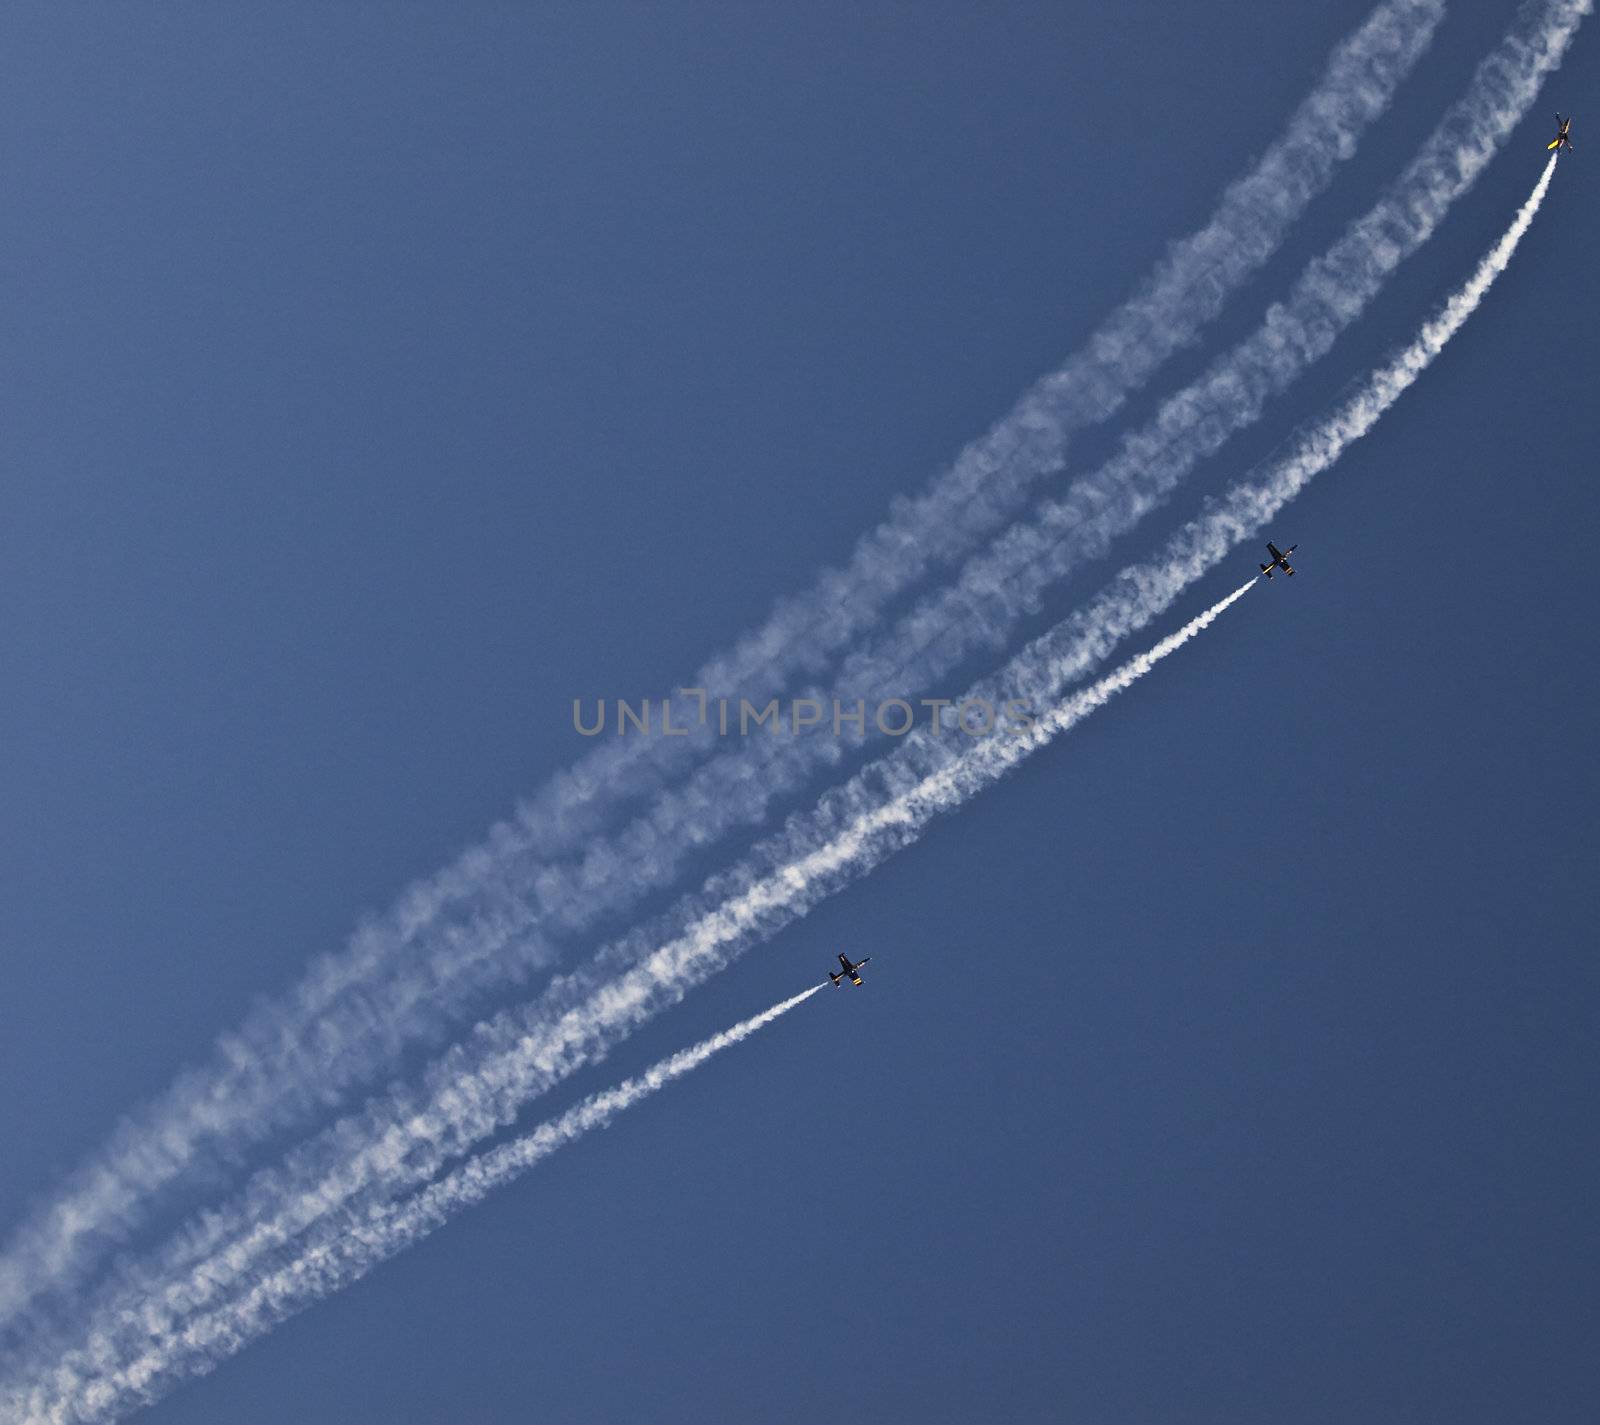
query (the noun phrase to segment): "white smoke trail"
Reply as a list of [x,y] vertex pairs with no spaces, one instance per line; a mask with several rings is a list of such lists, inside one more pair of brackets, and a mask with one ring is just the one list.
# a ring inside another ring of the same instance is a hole
[[[1153,424],[1129,438],[1106,467],[1074,483],[1064,499],[1045,503],[1034,520],[1016,525],[985,554],[969,563],[955,586],[919,605],[880,640],[849,655],[832,690],[806,690],[822,707],[917,693],[979,648],[1000,646],[1021,617],[1037,611],[1042,593],[1132,524],[1230,434],[1258,418],[1267,400],[1328,349],[1340,331],[1361,315],[1392,271],[1431,236],[1453,202],[1470,188],[1559,61],[1587,0],[1535,6],[1479,68],[1471,84],[1385,195],[1301,276],[1287,301],[1274,306],[1259,329],[1164,406]],[[812,736],[738,740],[695,772],[683,787],[660,795],[647,812],[614,838],[595,838],[583,859],[569,865],[544,865],[526,879],[526,892],[538,901],[540,922],[559,930],[588,928],[599,909],[612,913],[676,877],[686,856],[711,844],[731,828],[760,822],[774,800],[841,755],[842,739],[819,732]],[[682,740],[661,737],[618,742],[618,748]],[[492,958],[476,962],[485,973],[494,974]]]
[[[792,823],[784,842],[824,840],[762,875],[744,872],[746,883],[735,897],[717,897],[681,934],[553,1023],[540,1026],[503,1015],[481,1042],[498,1046],[467,1073],[440,1082],[431,1100],[392,1120],[322,1181],[308,1185],[270,1220],[251,1219],[252,1206],[227,1215],[246,1230],[178,1282],[133,1284],[98,1313],[86,1346],[66,1352],[27,1383],[9,1384],[2,1400],[26,1421],[102,1419],[105,1410],[126,1408],[149,1383],[177,1370],[192,1374],[196,1358],[213,1365],[258,1331],[251,1326],[285,1280],[314,1279],[348,1232],[352,1212],[380,1216],[384,1196],[362,1195],[380,1179],[385,1194],[432,1177],[447,1161],[515,1117],[515,1106],[604,1051],[748,948],[915,839],[935,816],[954,809],[1132,684],[1208,626],[1255,585],[1253,578],[1146,652],[1054,708],[1020,735],[989,738],[884,800],[863,777],[817,811],[805,830]],[[315,1226],[280,1276],[259,1264]],[[876,802],[837,826],[845,807],[865,797]],[[361,1133],[342,1132],[345,1147]]]
[[[210,1175],[246,1147],[324,1111],[347,1091],[394,1067],[406,1043],[433,1043],[490,988],[526,975],[554,959],[540,928],[568,926],[561,896],[573,887],[604,903],[606,874],[665,852],[668,839],[645,819],[612,848],[553,880],[526,860],[571,848],[623,799],[658,787],[681,764],[705,753],[704,738],[619,740],[598,749],[453,865],[410,889],[387,916],[362,926],[343,952],[320,958],[290,994],[263,1004],[220,1042],[212,1065],[185,1074],[160,1098],[119,1125],[109,1144],[18,1230],[0,1261],[0,1328],[36,1296],[79,1280],[103,1250],[143,1220],[156,1196],[176,1182]],[[1149,280],[1097,330],[1082,352],[1033,388],[1013,411],[916,499],[898,503],[889,519],[860,541],[846,569],[825,572],[808,592],[780,603],[762,628],[700,670],[692,684],[710,689],[778,691],[794,670],[816,671],[832,652],[877,620],[883,607],[934,563],[955,557],[1005,520],[1036,479],[1059,468],[1071,432],[1109,416],[1176,350],[1192,341],[1238,285],[1270,256],[1310,199],[1323,190],[1429,44],[1443,13],[1443,0],[1385,0],[1335,51],[1319,83],[1250,173],[1227,190],[1206,227],[1173,245]],[[664,859],[654,885],[675,874]]]
[[[1259,331],[1165,408],[1153,427],[1127,442],[1116,460],[1045,508],[1036,522],[1016,527],[986,556],[970,565],[955,589],[915,610],[885,641],[847,661],[836,696],[876,698],[924,686],[978,647],[999,643],[1020,616],[1035,609],[1042,590],[1125,528],[1230,431],[1256,418],[1267,398],[1330,345],[1337,332],[1357,316],[1400,260],[1428,237],[1453,201],[1469,187],[1558,61],[1584,3],[1536,8],[1537,25],[1520,24],[1481,67],[1468,90],[1383,200],[1305,273],[1289,301],[1274,308]],[[731,827],[759,822],[774,800],[840,754],[839,739],[820,737],[743,742],[704,766],[683,789],[662,796],[650,811],[614,839],[598,839],[579,863],[520,871],[500,863],[501,889],[521,878],[506,904],[519,907],[521,936],[470,935],[430,960],[426,989],[407,1001],[437,1009],[465,985],[480,986],[520,969],[527,944],[546,942],[538,935],[588,928],[599,915],[615,913],[676,876],[687,853],[705,847]],[[656,737],[615,744],[624,748],[683,741]]]
[[[1273,254],[1308,202],[1327,187],[1337,163],[1350,158],[1364,129],[1387,109],[1396,89],[1428,47],[1443,15],[1443,0],[1418,0],[1409,4],[1382,4],[1334,52],[1321,80],[1248,176],[1231,184],[1204,228],[1174,243],[1141,288],[1097,329],[1081,351],[1033,386],[985,436],[974,442],[919,496],[898,501],[889,518],[859,541],[845,569],[825,571],[809,591],[781,600],[763,627],[702,668],[689,686],[734,696],[754,690],[766,697],[781,690],[791,673],[818,673],[829,656],[877,623],[885,606],[939,564],[959,557],[1002,523],[1040,479],[1060,470],[1071,434],[1109,418],[1177,351],[1192,343],[1237,287]],[[568,847],[572,830],[596,831],[595,808],[652,789],[640,762],[652,761],[657,780],[703,746],[705,739],[616,741],[602,746],[525,807],[520,817],[530,848],[544,855]],[[678,725],[696,727],[696,705],[686,699],[676,707]]]
[[[181,1333],[185,1314],[208,1308],[239,1281],[248,1292],[261,1275],[250,1267],[266,1249],[289,1242],[321,1220],[304,1251],[324,1254],[341,1212],[432,1175],[439,1166],[506,1122],[528,1097],[600,1053],[759,938],[764,938],[916,836],[933,815],[952,808],[1132,681],[1243,595],[1246,584],[1163,644],[1062,705],[1025,738],[993,737],[958,757],[924,737],[829,796],[811,818],[797,818],[765,851],[773,869],[745,868],[713,886],[684,933],[554,1022],[528,1013],[502,1016],[476,1036],[468,1059],[434,1075],[432,1102],[402,1105],[404,1113],[335,1139],[345,1150],[366,1143],[334,1173],[300,1192],[288,1210],[261,1224],[249,1207],[234,1223],[256,1225],[182,1282],[123,1301],[94,1327],[88,1351],[69,1354],[51,1375],[80,1380],[84,1362],[116,1360],[128,1342]],[[1141,626],[1365,433],[1460,329],[1508,262],[1548,190],[1556,161],[1553,156],[1515,220],[1467,283],[1413,341],[1258,481],[1242,484],[1173,538],[1164,562],[1125,572],[1088,621],[1074,619],[1030,647],[992,688],[995,699],[1018,695],[1037,706],[1041,693],[1055,693],[1124,629]]]
[[[1022,617],[1038,612],[1045,592],[1130,529],[1198,463],[1262,414],[1266,402],[1329,349],[1340,332],[1362,314],[1392,271],[1431,236],[1453,202],[1468,190],[1535,98],[1545,76],[1559,61],[1589,0],[1533,10],[1537,25],[1520,25],[1480,68],[1471,85],[1379,202],[1302,275],[1287,301],[1274,306],[1259,329],[1163,406],[1152,424],[1125,439],[1117,455],[971,560],[953,585],[921,602],[883,638],[850,654],[830,689],[808,688],[804,695],[825,708],[914,696],[979,650],[1001,646]],[[731,828],[758,821],[773,801],[840,756],[841,742],[829,729],[808,736],[740,741],[698,769],[681,789],[662,795],[632,833],[650,854],[628,862],[631,883],[643,886]],[[596,857],[610,856],[613,848],[602,842]]]
[[[1212,621],[1254,585],[1253,579],[1144,655],[1060,704],[1025,737],[993,736],[958,756],[924,734],[831,795],[810,818],[792,818],[784,834],[767,847],[763,866],[749,866],[713,885],[680,935],[558,1019],[523,1010],[485,1029],[466,1072],[435,1075],[432,1103],[410,1106],[410,1119],[391,1119],[405,1144],[365,1135],[378,1150],[302,1193],[292,1211],[265,1226],[269,1245],[285,1244],[316,1223],[296,1260],[324,1261],[343,1230],[343,1218],[362,1197],[374,1174],[390,1173],[391,1182],[425,1181],[447,1160],[511,1119],[524,1100],[604,1050],[756,941],[765,938],[920,834],[931,817],[956,807],[1132,682]],[[996,702],[1015,695],[1038,707],[1129,631],[1141,627],[1266,521],[1373,425],[1459,331],[1507,264],[1545,197],[1557,162],[1552,155],[1528,201],[1470,278],[1410,343],[1369,377],[1355,394],[1303,436],[1257,480],[1243,482],[1173,536],[1162,560],[1127,570],[1093,606],[1031,645],[1000,678],[973,691]],[[224,1256],[158,1292],[150,1282],[103,1314],[86,1351],[70,1355],[60,1370],[78,1372],[82,1360],[114,1360],[158,1337],[181,1341],[189,1313],[227,1310],[215,1303],[235,1285],[229,1273],[262,1255],[263,1242],[235,1239]],[[262,1274],[237,1271],[248,1301]]]
[[401,1202],[375,1204],[362,1219],[345,1224],[338,1238],[314,1252],[303,1254],[255,1283],[245,1297],[184,1326],[180,1342],[162,1342],[140,1358],[84,1389],[81,1402],[12,1401],[22,1423],[110,1418],[157,1399],[184,1377],[205,1373],[290,1316],[366,1275],[372,1268],[416,1243],[463,1211],[594,1129],[607,1127],[617,1115],[759,1031],[827,987],[824,981],[665,1059],[609,1089],[588,1096],[572,1108],[519,1138],[480,1154]]

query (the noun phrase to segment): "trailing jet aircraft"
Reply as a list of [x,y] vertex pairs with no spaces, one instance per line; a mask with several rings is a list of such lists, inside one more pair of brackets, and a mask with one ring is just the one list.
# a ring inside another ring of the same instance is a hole
[[838,987],[847,976],[853,985],[860,986],[863,982],[859,974],[860,967],[869,961],[871,957],[864,957],[861,962],[852,963],[842,952],[838,957],[842,967],[841,972],[830,972],[829,977],[834,987]]
[[1568,151],[1572,151],[1573,147],[1568,136],[1568,132],[1572,121],[1571,117],[1563,118],[1558,112],[1556,116],[1558,123],[1558,132],[1556,136],[1547,146],[1547,150],[1558,150],[1564,148]]
[[1288,561],[1288,555],[1292,553],[1297,549],[1297,545],[1291,545],[1287,551],[1279,551],[1273,543],[1269,540],[1267,547],[1272,560],[1270,564],[1261,564],[1260,569],[1269,581],[1273,578],[1275,569],[1281,569],[1288,575],[1292,576],[1295,571]]

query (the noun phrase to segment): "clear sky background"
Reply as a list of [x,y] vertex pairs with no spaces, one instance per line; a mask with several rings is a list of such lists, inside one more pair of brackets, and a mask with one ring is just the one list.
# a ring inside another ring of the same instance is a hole
[[[582,753],[569,702],[670,688],[830,562],[1073,349],[1268,142],[1368,5],[1127,0],[1115,5],[12,5],[0,20],[0,249],[5,265],[0,442],[0,1224],[9,1225],[224,1029]],[[866,990],[828,993],[138,1418],[153,1422],[1102,1421],[1593,1420],[1596,1407],[1595,704],[1596,352],[1600,38],[1591,19],[1524,128],[1332,354],[1028,627],[1043,629],[1365,372],[1464,279],[1534,185],[1557,107],[1578,117],[1545,208],[1483,310],[1392,415],[1281,517],[1301,574],[1260,588],[1144,683],[900,856],[665,1014],[551,1103],[604,1084],[819,979],[839,948],[874,956]],[[1410,83],[1260,277],[1127,413],[1130,422],[1235,337],[1397,172],[1506,27],[1511,7],[1458,1]],[[1253,548],[1195,590],[1162,631],[1219,597],[1255,567]],[[1073,470],[1110,449],[1109,430],[1079,442]]]

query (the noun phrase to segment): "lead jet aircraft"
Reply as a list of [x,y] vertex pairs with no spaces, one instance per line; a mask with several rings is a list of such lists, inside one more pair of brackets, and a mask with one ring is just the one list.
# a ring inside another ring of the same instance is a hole
[[1568,135],[1572,120],[1570,116],[1564,120],[1558,111],[1556,116],[1558,123],[1558,132],[1556,136],[1547,146],[1547,150],[1559,150],[1563,148],[1567,151],[1574,151]]
[[1288,551],[1279,551],[1275,545],[1269,541],[1267,547],[1272,560],[1270,564],[1260,564],[1261,571],[1269,581],[1274,577],[1274,569],[1281,569],[1288,575],[1292,576],[1295,571],[1288,561],[1288,554],[1292,553],[1297,549],[1297,545],[1291,545]]
[[842,967],[841,972],[829,972],[829,977],[834,987],[838,987],[847,976],[853,985],[859,986],[863,984],[859,971],[860,967],[869,961],[871,957],[864,957],[861,962],[853,963],[841,952],[838,957]]

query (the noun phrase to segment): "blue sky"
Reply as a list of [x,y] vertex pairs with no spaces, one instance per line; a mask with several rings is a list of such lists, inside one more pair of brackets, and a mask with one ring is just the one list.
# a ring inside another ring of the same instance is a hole
[[[581,754],[569,702],[671,687],[831,562],[1073,349],[1266,144],[1367,6],[1158,5],[1109,6],[13,7],[3,25],[6,530],[0,573],[0,912],[7,974],[0,1004],[0,1224],[10,1225],[228,1027]],[[1432,372],[1279,522],[1302,572],[1257,591],[1127,696],[575,1078],[555,1107],[806,986],[842,947],[874,955],[869,989],[817,999],[138,1418],[188,1420],[1086,1420],[1590,1419],[1594,1401],[1593,877],[1597,856],[1592,579],[1596,210],[1582,113],[1597,42],[1587,26],[1514,140],[1327,358],[1026,627],[1038,633],[1334,400],[1466,277],[1536,180],[1554,109],[1577,113],[1572,154],[1508,273]],[[1502,8],[1457,4],[1397,101],[1260,275],[1112,426],[1080,440],[1075,471],[1240,335],[1401,167],[1508,23]],[[1161,624],[1172,628],[1251,572],[1245,552]]]

